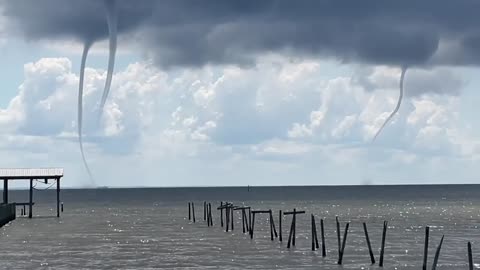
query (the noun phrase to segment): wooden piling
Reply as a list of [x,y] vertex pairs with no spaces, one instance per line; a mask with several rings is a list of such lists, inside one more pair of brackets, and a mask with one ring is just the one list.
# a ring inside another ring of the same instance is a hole
[[220,207],[220,218],[221,226],[223,229],[224,224],[223,215],[223,202],[221,202]]
[[427,269],[428,252],[429,240],[429,226],[426,226],[425,229],[425,234],[424,249],[423,264],[422,269],[425,270]]
[[63,214],[64,210],[64,205],[62,201],[61,203],[61,211]]
[[282,210],[279,210],[279,241],[282,242]]
[[372,264],[375,264],[375,260],[372,249],[371,244],[369,237],[369,236],[366,223],[364,222],[363,221],[363,226],[365,235],[368,248],[371,261]]
[[467,249],[468,247],[468,256],[469,266],[469,270],[473,270],[474,269],[473,265],[474,266],[473,262],[472,251],[471,242],[468,242]]
[[321,220],[321,231],[322,247],[322,257],[326,257],[326,248],[325,241],[324,226],[324,222],[322,218]]
[[385,247],[386,235],[388,224],[387,220],[386,222],[385,220],[384,223],[382,237],[381,248],[380,255],[379,266],[382,267],[383,267],[384,257],[384,251]]
[[193,223],[197,222],[196,221],[195,214],[194,202],[190,203],[192,204],[192,211]]
[[191,204],[189,201],[188,206],[188,219],[191,220]]
[[346,243],[348,232],[349,227],[349,223],[347,221],[345,228],[343,239],[342,245],[339,257],[338,263],[340,266],[343,262],[344,248],[345,250]]
[[436,251],[432,267],[432,270],[436,270],[437,265],[440,253],[444,238],[444,235],[443,235],[439,244]]

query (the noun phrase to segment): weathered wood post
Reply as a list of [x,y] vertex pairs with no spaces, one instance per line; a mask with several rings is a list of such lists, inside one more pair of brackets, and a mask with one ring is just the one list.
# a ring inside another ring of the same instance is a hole
[[424,251],[423,264],[422,269],[425,270],[427,269],[428,252],[429,240],[429,226],[426,226],[425,229],[425,234]]
[[326,248],[325,241],[324,226],[324,222],[322,218],[321,220],[321,231],[322,247],[322,257],[326,257]]
[[275,240],[274,239],[273,228],[273,223],[271,211],[270,209],[269,218],[270,229],[271,241]]
[[372,264],[375,264],[375,260],[372,249],[371,244],[368,233],[367,226],[365,222],[363,222],[363,226],[365,234],[367,244],[371,261]]
[[381,248],[380,255],[379,266],[382,267],[383,267],[384,255],[385,244],[386,238],[386,234],[388,226],[388,222],[386,221],[384,221],[383,231],[382,236]]
[[60,217],[60,178],[57,178],[56,181],[56,203],[57,217]]
[[469,266],[469,270],[473,270],[474,269],[473,266],[474,266],[473,262],[472,251],[471,242],[468,242],[467,249],[468,247],[468,256]]
[[439,244],[436,251],[432,267],[432,270],[436,270],[437,265],[440,253],[444,238],[444,235],[443,235]]
[[63,214],[64,210],[64,204],[65,203],[61,202],[61,211]]
[[279,210],[279,241],[282,242],[282,210]]
[[[31,218],[33,217],[33,179],[30,179],[29,197],[29,213],[28,217]],[[7,193],[8,195],[8,190]]]
[[345,250],[347,236],[349,227],[349,223],[347,221],[345,228],[343,239],[341,250],[338,262],[338,263],[340,266],[343,262],[344,248]]

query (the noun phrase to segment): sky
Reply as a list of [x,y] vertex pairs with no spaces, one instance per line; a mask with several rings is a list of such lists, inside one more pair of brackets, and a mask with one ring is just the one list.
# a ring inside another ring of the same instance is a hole
[[[0,2],[0,157],[0,167],[65,167],[64,187],[113,186],[117,187],[140,186],[350,185],[365,184],[443,184],[480,183],[480,124],[477,120],[480,101],[480,19],[474,11],[480,10],[480,2],[467,0],[449,1],[347,1],[341,0],[309,1],[267,0],[263,1],[211,0],[200,3],[193,0],[170,1],[18,0]],[[84,43],[93,42],[86,63],[83,103],[83,140],[85,155],[93,176],[91,180],[81,158],[78,137],[77,107],[81,59]],[[117,45],[111,90],[101,115],[100,102],[107,76],[112,28],[108,21],[109,15],[117,24]],[[373,137],[397,105],[402,67],[406,69],[404,81],[404,97],[398,112],[373,142]]]

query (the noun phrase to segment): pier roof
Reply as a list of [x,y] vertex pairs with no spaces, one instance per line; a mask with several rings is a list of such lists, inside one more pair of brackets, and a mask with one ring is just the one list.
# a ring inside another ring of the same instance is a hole
[[63,168],[0,168],[0,179],[5,179],[12,180],[19,179],[17,180],[26,179],[58,179],[62,177],[64,172]]

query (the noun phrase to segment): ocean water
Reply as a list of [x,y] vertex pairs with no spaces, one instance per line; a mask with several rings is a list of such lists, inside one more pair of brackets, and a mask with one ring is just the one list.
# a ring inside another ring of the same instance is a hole
[[[468,269],[467,242],[472,241],[474,261],[480,262],[480,186],[470,185],[453,185],[449,186],[367,186],[327,187],[258,187],[216,188],[103,189],[91,190],[61,190],[65,209],[60,219],[55,217],[55,191],[35,191],[34,219],[20,217],[0,230],[0,269],[379,269],[377,265],[371,265],[362,225],[367,222],[373,248],[378,263],[383,221],[388,220],[384,265],[384,269],[421,269],[422,263],[425,224],[430,226],[429,270],[441,235],[445,236],[437,269]],[[262,210],[272,208],[278,230],[278,210],[305,210],[307,214],[298,216],[296,246],[290,249],[286,248],[290,216],[283,219],[283,242],[271,241],[267,216],[257,216],[254,239],[243,233],[240,213],[235,214],[235,231],[226,233],[220,226],[220,216],[216,208],[222,200]],[[319,219],[323,218],[325,222],[327,257],[322,259],[321,251],[311,251],[310,213],[317,217],[317,228],[320,229]],[[339,217],[342,224],[342,237],[345,222],[351,222],[342,266],[337,265],[337,244],[335,227],[335,216]],[[215,227],[208,227],[203,219],[203,201],[211,202]],[[28,198],[28,191],[11,191],[10,201],[25,202]],[[188,201],[195,201],[196,224],[188,220]]]

